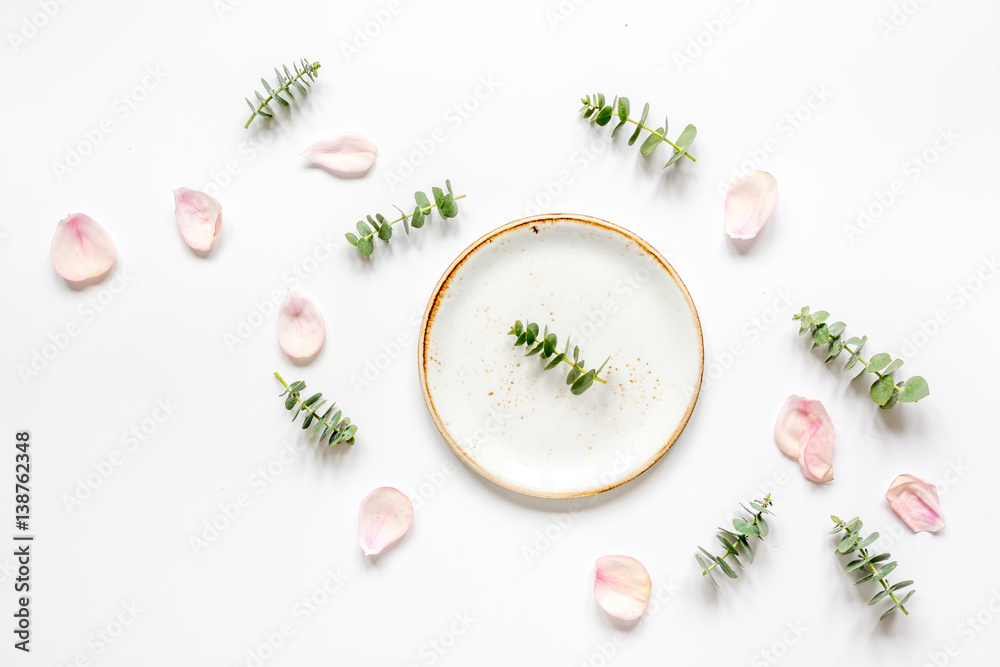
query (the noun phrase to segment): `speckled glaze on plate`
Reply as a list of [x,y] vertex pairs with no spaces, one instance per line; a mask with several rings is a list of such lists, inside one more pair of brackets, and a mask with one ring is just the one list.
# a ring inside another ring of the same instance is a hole
[[[698,314],[685,286],[668,262],[642,239],[620,227],[598,219],[576,215],[553,214],[521,219],[496,229],[468,247],[445,272],[431,296],[422,322],[418,346],[419,374],[424,397],[434,423],[448,444],[470,467],[497,484],[528,495],[552,498],[571,498],[601,493],[632,480],[659,460],[684,429],[698,399],[704,363],[703,342]],[[596,383],[581,396],[573,396],[564,381],[570,365],[547,371],[537,356],[525,357],[525,347],[516,348],[507,333],[516,319],[537,322],[559,336],[560,351],[570,335],[590,368],[611,357],[603,374],[608,384]]]

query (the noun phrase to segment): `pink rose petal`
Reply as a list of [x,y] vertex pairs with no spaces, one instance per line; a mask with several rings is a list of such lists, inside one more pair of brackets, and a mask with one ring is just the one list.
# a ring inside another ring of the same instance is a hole
[[775,209],[778,195],[776,179],[768,172],[756,170],[730,184],[727,190],[725,202],[725,230],[730,237],[736,239],[749,239],[755,237],[770,217]]
[[374,143],[358,132],[349,131],[315,143],[308,147],[302,154],[312,165],[320,167],[340,177],[358,177],[364,175],[371,169],[376,157],[377,149]]
[[112,240],[105,230],[95,221],[84,213],[70,214],[58,223],[50,247],[51,260],[55,269],[64,279],[76,282],[102,276],[110,270],[116,260],[116,249]]
[[937,532],[945,527],[940,503],[935,485],[912,475],[902,474],[895,478],[885,496],[891,508],[913,532]]
[[362,501],[359,511],[359,524],[360,544],[366,556],[378,554],[386,547],[399,539],[406,533],[412,522],[414,512],[412,503],[406,495],[393,487],[380,487],[368,494]]
[[222,215],[221,204],[211,196],[203,192],[182,187],[174,191],[175,201],[175,218],[182,237],[186,244],[195,251],[204,252],[209,250],[218,236],[222,222]]
[[596,563],[596,571],[594,589],[595,596],[599,604],[608,614],[623,620],[633,620],[639,618],[646,610],[651,589],[651,581],[647,571],[639,561],[630,557],[618,555],[610,555],[599,558]]
[[325,326],[323,316],[313,302],[296,292],[289,290],[279,310],[278,317],[278,341],[283,351],[290,357],[298,359],[307,359],[313,357],[320,351],[325,341]]
[[806,478],[817,483],[824,483],[833,480],[832,458],[835,441],[835,432],[832,420],[821,402],[793,395],[783,404],[776,421],[774,434],[776,443],[784,454],[790,458],[797,459]]
[[775,441],[779,448],[787,457],[797,459],[799,451],[799,445],[807,418],[807,407],[809,402],[798,396],[791,394],[781,408],[776,421],[774,433]]
[[798,459],[800,466],[806,478],[815,483],[825,483],[833,480],[832,453],[835,437],[833,426],[828,417],[810,424],[801,444]]

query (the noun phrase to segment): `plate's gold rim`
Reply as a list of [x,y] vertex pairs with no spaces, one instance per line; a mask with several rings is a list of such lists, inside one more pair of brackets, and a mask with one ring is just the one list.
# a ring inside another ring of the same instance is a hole
[[[704,344],[702,328],[696,307],[685,284],[669,262],[651,245],[632,232],[605,220],[577,214],[543,214],[524,218],[503,225],[486,234],[467,247],[450,265],[444,272],[433,290],[423,316],[418,337],[417,361],[419,379],[424,400],[436,428],[451,448],[471,469],[500,486],[529,496],[556,499],[581,498],[606,492],[631,481],[652,467],[674,443],[686,427],[699,397],[704,370]],[[599,489],[580,492],[554,493],[542,493],[517,486],[498,479],[469,458],[445,427],[437,412],[427,386],[427,361],[425,357],[425,342],[428,332],[428,327],[454,273],[472,254],[494,239],[511,230],[531,224],[553,222],[566,220],[599,226],[622,235],[634,242],[653,256],[667,271],[681,290],[693,314],[699,342],[700,366],[696,385],[684,416],[667,442],[656,454],[627,478]]]

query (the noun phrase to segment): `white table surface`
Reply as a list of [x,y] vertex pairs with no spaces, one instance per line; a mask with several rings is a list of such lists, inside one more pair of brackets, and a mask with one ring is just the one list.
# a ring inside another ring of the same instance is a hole
[[[1000,647],[1000,579],[996,563],[996,391],[998,113],[996,3],[611,2],[223,2],[134,3],[15,1],[2,8],[4,109],[0,254],[3,368],[3,516],[12,516],[13,433],[32,433],[32,649],[29,655],[13,650],[13,525],[3,529],[0,580],[4,665],[451,665],[840,664],[851,655],[870,665],[994,664]],[[661,250],[685,279],[700,312],[707,352],[705,385],[689,427],[666,457],[632,484],[590,500],[557,502],[520,497],[479,478],[452,454],[426,413],[417,380],[415,336],[430,290],[453,257],[486,231],[536,210],[585,213],[626,226]],[[932,397],[882,415],[846,374],[815,359],[789,319],[792,307],[825,308],[880,350],[908,358],[902,373],[927,377]],[[861,515],[901,563],[893,577],[917,581],[910,615],[881,624],[832,551],[828,514]],[[663,147],[649,160],[576,115],[580,95],[597,91],[625,94],[671,119],[672,137],[689,121],[699,127],[693,162],[662,172]],[[745,499],[773,487],[777,518],[754,566],[717,592],[699,576],[693,554]],[[834,483],[810,484],[772,442],[773,421],[782,402],[792,392],[823,400],[837,425]],[[433,222],[361,262],[342,237],[364,213],[389,212],[447,177],[467,196],[454,223]],[[73,290],[52,270],[47,249],[57,220],[79,210],[101,222],[118,246],[117,280]],[[303,440],[279,402],[274,370],[333,396],[361,426],[356,447],[330,451]],[[312,298],[327,316],[328,344],[314,364],[298,369],[277,348],[273,316],[254,316],[258,303],[290,286]],[[635,556],[648,566],[658,599],[638,626],[614,622],[591,594],[594,560],[613,552]],[[739,169],[771,170],[781,189],[776,213],[755,242],[738,248],[723,234],[721,190]],[[300,57],[322,62],[319,85],[287,118],[243,130],[246,97],[274,67]],[[356,512],[361,497],[381,484],[409,492],[418,506],[410,534],[380,558],[368,560],[357,545]],[[306,167],[298,152],[313,141],[352,127],[373,138],[381,152],[368,177],[348,182]],[[216,190],[225,210],[222,236],[208,260],[193,255],[176,232],[171,191],[180,186]],[[939,535],[909,533],[882,498],[900,472],[938,481],[948,525]],[[35,376],[21,377],[36,352],[51,356]],[[374,35],[353,52],[346,48],[366,26]],[[259,323],[233,345],[241,319]],[[110,465],[96,488],[78,488]],[[209,541],[205,524],[226,526]]]

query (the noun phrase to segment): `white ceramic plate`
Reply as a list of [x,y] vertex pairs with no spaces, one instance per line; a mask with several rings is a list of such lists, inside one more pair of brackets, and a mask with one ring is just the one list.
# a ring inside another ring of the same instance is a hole
[[[661,457],[684,429],[697,401],[703,370],[703,339],[696,309],[681,279],[663,257],[636,235],[602,220],[576,215],[542,215],[509,223],[476,241],[447,269],[432,295],[422,322],[418,350],[419,372],[425,400],[436,426],[454,451],[473,469],[502,486],[528,495],[557,498],[576,497],[604,492],[639,476]],[[582,395],[572,395],[565,381],[569,364],[547,371],[538,356],[525,357],[525,346],[515,348],[508,333],[517,319],[536,322],[558,336],[561,352],[569,334],[590,369],[611,358],[602,374],[608,384],[596,383]]]

